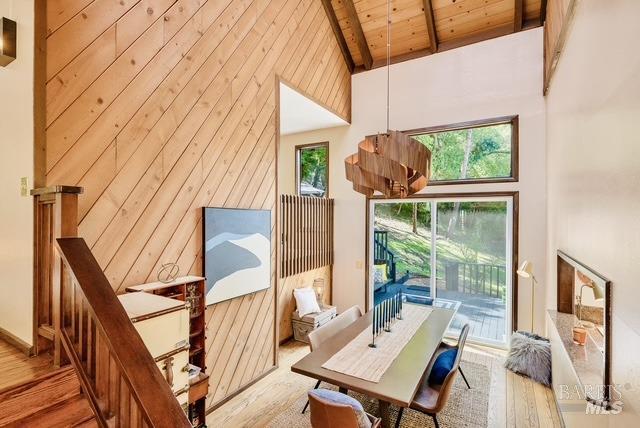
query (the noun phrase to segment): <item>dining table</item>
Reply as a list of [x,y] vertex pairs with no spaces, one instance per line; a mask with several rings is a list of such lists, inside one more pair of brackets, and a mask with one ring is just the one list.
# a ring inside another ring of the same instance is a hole
[[371,328],[373,321],[373,311],[368,312],[351,324],[322,343],[320,347],[305,356],[291,367],[291,371],[337,386],[342,391],[355,391],[378,401],[379,417],[384,428],[390,428],[389,406],[394,405],[400,407],[409,407],[420,385],[424,374],[439,346],[456,312],[455,310],[436,307],[432,307],[429,314],[381,376],[378,382],[374,382],[323,367],[323,365],[364,331]]

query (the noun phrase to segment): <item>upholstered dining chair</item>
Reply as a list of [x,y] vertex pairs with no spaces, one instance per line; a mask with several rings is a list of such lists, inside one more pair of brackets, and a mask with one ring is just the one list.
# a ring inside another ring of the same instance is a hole
[[[424,413],[432,417],[436,428],[439,428],[439,423],[437,418],[437,414],[444,409],[447,403],[459,366],[469,329],[469,324],[465,324],[461,330],[457,344],[453,346],[442,343],[436,352],[425,372],[419,388],[412,402],[409,407],[414,410]],[[433,384],[429,381],[431,371],[438,356],[450,349],[457,349],[456,355],[452,366],[441,385]],[[400,408],[396,421],[395,427],[399,428],[404,408]]]
[[[365,412],[358,401],[350,397],[336,392],[330,391],[335,396],[342,396],[344,402],[339,402],[329,399],[319,393],[326,390],[312,390],[308,394],[311,410],[310,419],[312,428],[359,428],[364,425],[373,428],[379,428],[381,424],[381,419],[369,414]],[[359,413],[367,421],[359,421]],[[355,403],[359,410],[355,409],[353,404],[348,403]]]
[[[310,332],[308,336],[310,348],[312,352],[320,347],[322,343],[342,330],[350,325],[362,316],[362,311],[358,306],[354,306],[346,310],[324,325]],[[309,405],[309,401],[307,401],[302,411],[303,415]],[[319,388],[321,382],[319,379],[313,389]]]

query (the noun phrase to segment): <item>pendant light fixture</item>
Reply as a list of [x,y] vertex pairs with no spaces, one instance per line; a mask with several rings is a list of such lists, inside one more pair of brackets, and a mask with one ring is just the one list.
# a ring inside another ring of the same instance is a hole
[[430,171],[431,153],[428,148],[407,134],[397,131],[390,130],[390,73],[391,51],[391,0],[387,0],[387,61],[386,68],[387,72],[386,103],[386,133],[367,136],[358,145],[358,152],[349,156],[345,159],[346,179],[352,182],[354,190],[370,198],[376,190],[381,193],[387,198],[404,198],[423,189],[427,185]]

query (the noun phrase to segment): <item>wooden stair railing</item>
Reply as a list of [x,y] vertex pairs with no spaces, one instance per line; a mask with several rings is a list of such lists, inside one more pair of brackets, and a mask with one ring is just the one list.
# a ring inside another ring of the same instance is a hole
[[59,307],[60,323],[55,333],[60,339],[65,355],[76,370],[82,388],[95,414],[98,425],[102,427],[139,427],[168,428],[191,427],[185,413],[179,404],[144,343],[134,327],[95,258],[82,238],[61,238],[56,240],[54,254],[59,263],[53,263],[53,286],[60,291]]
[[76,237],[78,229],[78,196],[84,190],[80,187],[56,185],[32,190],[31,194],[34,198],[34,306],[35,350],[36,355],[46,350],[52,348],[54,366],[59,368],[62,364],[61,357],[61,346],[59,338],[55,336],[55,331],[60,321],[60,315],[57,311],[60,305],[59,298],[61,294],[54,287],[52,271],[59,268],[54,265],[60,261],[54,258],[54,243],[57,238],[68,237]]

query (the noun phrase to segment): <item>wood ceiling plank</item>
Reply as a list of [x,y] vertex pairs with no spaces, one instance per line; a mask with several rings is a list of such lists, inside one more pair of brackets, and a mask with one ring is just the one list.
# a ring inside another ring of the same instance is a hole
[[354,68],[354,62],[350,52],[344,35],[341,29],[339,24],[334,10],[331,4],[331,0],[321,0],[323,7],[331,25],[332,30],[339,46],[346,65],[351,72]]
[[438,39],[437,35],[432,2],[431,0],[423,0],[423,4],[425,19],[428,31],[429,45],[430,49],[432,53],[436,53],[438,50]]
[[346,13],[354,33],[357,45],[361,55],[365,69],[371,69],[373,61],[366,38],[362,29],[358,15],[354,5],[353,0],[342,0],[345,8]]
[[499,0],[491,2],[484,6],[455,15],[443,20],[439,20],[436,14],[436,25],[440,42],[448,41],[475,33],[501,27],[508,22],[513,26],[513,18],[514,14],[513,5],[513,0]]

